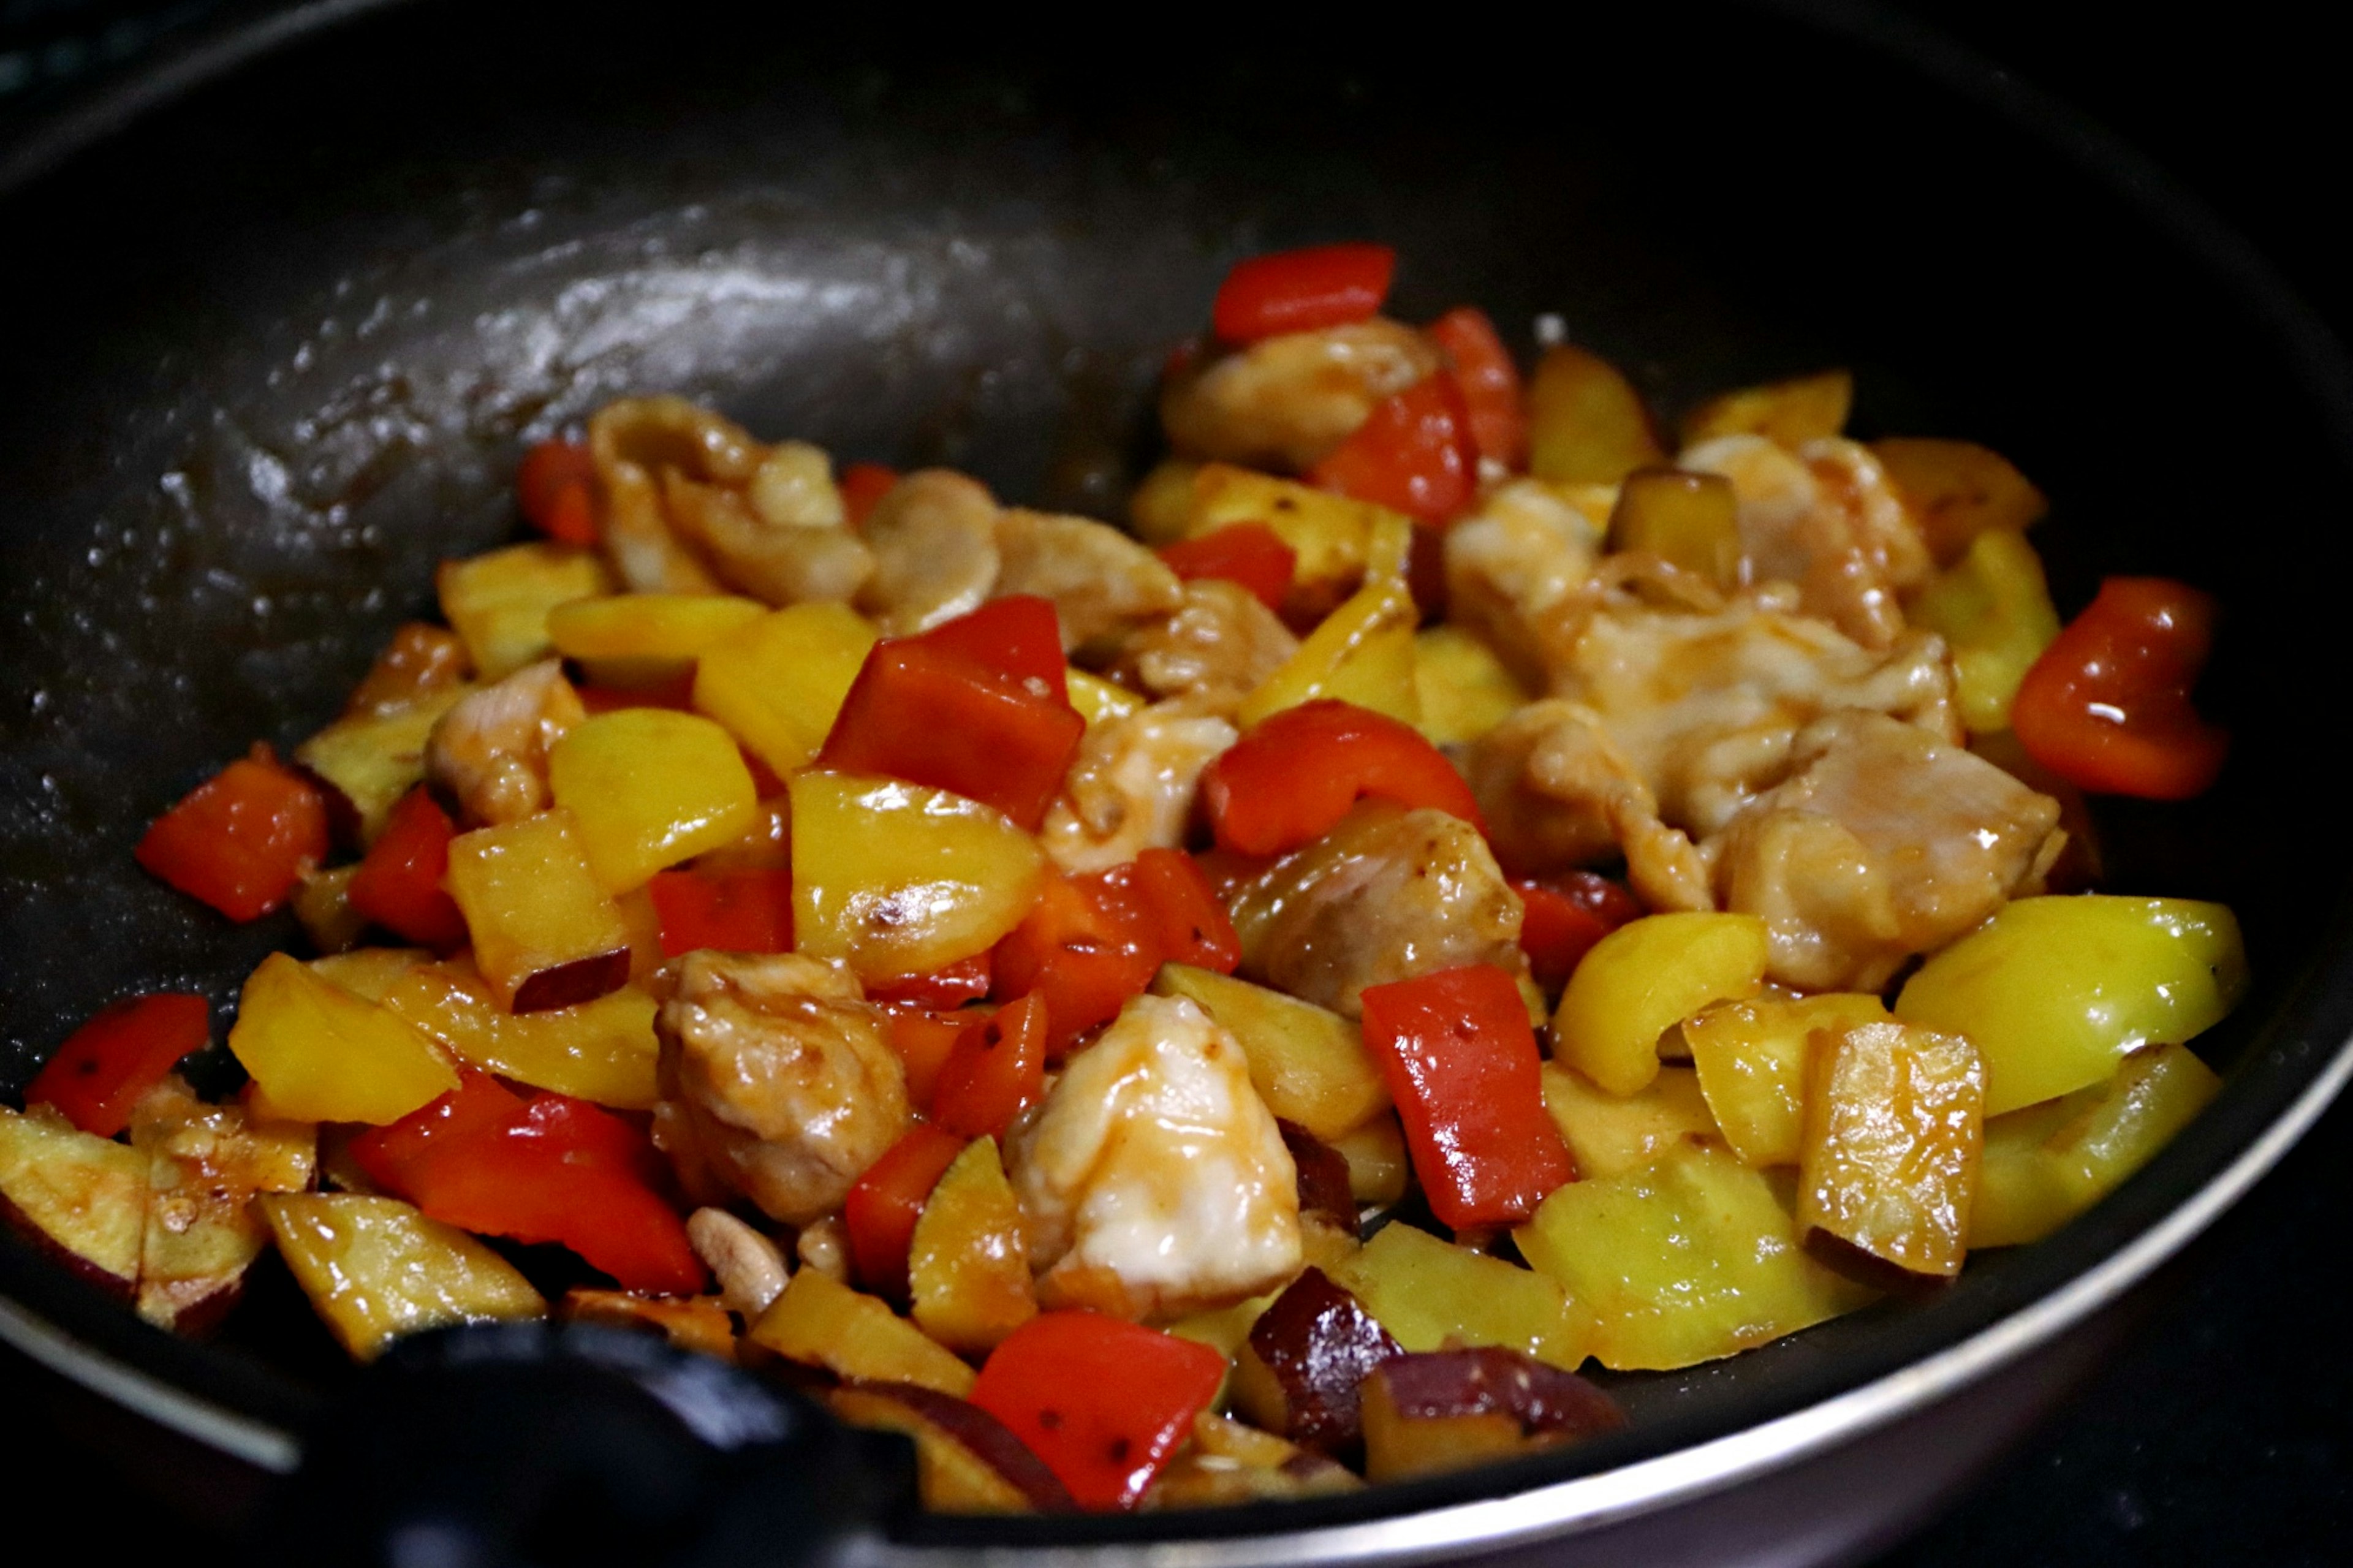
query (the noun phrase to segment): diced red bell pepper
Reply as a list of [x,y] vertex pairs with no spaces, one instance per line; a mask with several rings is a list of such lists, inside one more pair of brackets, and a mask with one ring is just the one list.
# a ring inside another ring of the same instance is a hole
[[955,793],[993,807],[1026,829],[1036,831],[1060,786],[1084,732],[1084,720],[1063,700],[1038,693],[997,670],[918,638],[878,642],[851,686],[818,761],[822,767],[889,776]]
[[1529,430],[1523,385],[1516,365],[1488,316],[1477,308],[1465,306],[1448,312],[1426,330],[1451,360],[1451,373],[1461,395],[1479,454],[1515,471],[1525,468]]
[[984,952],[927,973],[904,976],[867,986],[868,999],[887,1004],[907,1004],[923,1008],[939,1010],[953,1009],[986,997],[993,986],[993,973],[990,954]]
[[645,687],[617,688],[589,684],[579,685],[576,689],[585,710],[592,716],[631,708],[662,708],[683,711],[693,711],[691,672]]
[[2229,733],[2202,719],[2190,695],[2211,648],[2216,608],[2212,596],[2181,583],[2160,578],[2105,578],[2094,602],[2061,632],[2026,673],[2012,705],[2012,731],[2034,760],[2084,790],[2164,800],[2189,799],[2212,785],[2228,754]]
[[680,870],[655,873],[648,887],[658,917],[664,955],[674,958],[699,949],[746,953],[779,953],[792,951],[794,938],[792,886],[788,868],[731,870]]
[[1382,401],[1355,432],[1307,471],[1307,480],[1319,488],[1381,505],[1429,524],[1442,524],[1465,510],[1476,495],[1478,449],[1461,391],[1451,374],[1434,374]]
[[1548,989],[1556,989],[1566,982],[1586,952],[1606,934],[1645,912],[1641,905],[1622,885],[1591,871],[1571,870],[1535,879],[1512,879],[1511,885],[1522,899],[1525,911],[1520,940],[1536,982]]
[[1213,762],[1202,775],[1201,793],[1219,847],[1256,857],[1283,854],[1324,835],[1366,795],[1389,799],[1411,808],[1430,807],[1447,812],[1485,830],[1470,787],[1439,750],[1411,727],[1395,719],[1328,698],[1289,708],[1264,721]]
[[1228,343],[1245,344],[1281,334],[1318,330],[1372,318],[1386,298],[1395,272],[1396,254],[1391,247],[1366,243],[1343,243],[1262,255],[1236,263],[1222,282],[1213,303],[1212,322],[1216,335]]
[[868,1289],[902,1300],[907,1297],[909,1253],[913,1231],[933,1188],[966,1144],[966,1139],[935,1125],[919,1122],[881,1156],[852,1186],[844,1202],[843,1218],[856,1277]]
[[1396,1101],[1417,1175],[1436,1217],[1459,1229],[1514,1223],[1527,1217],[1543,1199],[1576,1176],[1573,1162],[1543,1102],[1538,1050],[1524,999],[1510,975],[1492,965],[1475,964],[1366,988],[1363,994],[1363,1037]]
[[1105,877],[1125,876],[1135,895],[1158,963],[1176,963],[1229,974],[1240,964],[1240,940],[1229,916],[1204,872],[1190,856],[1174,849],[1145,849],[1129,867],[1115,868]]
[[921,1113],[930,1113],[939,1075],[956,1042],[974,1016],[970,1012],[939,1012],[903,1004],[889,1004],[885,1007],[890,1042],[902,1065],[910,1103]]
[[346,892],[354,910],[407,940],[446,953],[466,944],[470,935],[462,913],[444,887],[455,825],[428,791],[419,785],[396,804],[380,836],[365,855]]
[[519,510],[533,527],[559,543],[591,549],[599,542],[595,510],[596,468],[587,447],[552,439],[536,445],[525,455],[516,476]]
[[1048,1011],[1048,1055],[1057,1059],[1067,1054],[1081,1036],[1114,1017],[1127,999],[1147,986],[1161,962],[1140,912],[1126,889],[1097,877],[1048,879],[1022,922],[992,952],[997,994],[1008,999],[1035,994],[1044,997]]
[[1296,552],[1265,523],[1236,523],[1161,547],[1157,554],[1181,580],[1220,579],[1236,583],[1272,610],[1280,611],[1296,573]]
[[848,525],[854,530],[861,529],[882,497],[898,483],[900,477],[895,470],[884,465],[869,462],[849,464],[836,482],[843,501]]
[[139,864],[163,880],[237,921],[250,921],[277,909],[290,897],[305,869],[326,857],[330,839],[327,804],[321,791],[308,780],[278,763],[267,747],[257,747],[252,757],[236,762],[191,793],[152,825],[134,851]]
[[933,1098],[933,1120],[963,1138],[1001,1137],[1017,1115],[1043,1098],[1050,1017],[1048,999],[1042,993],[1033,992],[966,1026],[940,1070]]
[[919,641],[976,661],[1029,687],[1034,693],[1067,702],[1067,663],[1063,654],[1057,610],[1050,600],[1033,595],[1016,595],[996,599],[920,635]]
[[370,1179],[389,1191],[406,1194],[413,1190],[417,1173],[438,1152],[473,1137],[495,1131],[521,1115],[529,1101],[490,1074],[470,1067],[459,1067],[459,1086],[392,1123],[367,1129],[351,1140],[350,1150],[355,1162]]
[[1054,1471],[1082,1507],[1096,1510],[1132,1509],[1191,1432],[1194,1421],[1213,1400],[1226,1372],[1226,1358],[1209,1346],[1091,1311],[1056,1310],[1033,1318],[1001,1342],[984,1363],[970,1401],[1000,1420]]
[[125,999],[102,1009],[69,1036],[25,1089],[26,1103],[49,1103],[83,1131],[111,1139],[126,1128],[139,1099],[168,1075],[179,1060],[209,1043],[210,1004],[203,995],[166,993]]

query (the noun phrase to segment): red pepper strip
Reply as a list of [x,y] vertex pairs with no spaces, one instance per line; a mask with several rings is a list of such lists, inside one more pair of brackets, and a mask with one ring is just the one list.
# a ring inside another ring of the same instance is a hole
[[1209,1406],[1226,1373],[1226,1360],[1216,1349],[1140,1325],[1085,1310],[1055,1310],[1034,1317],[997,1346],[982,1368],[969,1400],[1000,1420],[1054,1471],[1082,1507],[1095,1510],[1132,1509],[1189,1434],[1196,1417]]
[[1513,879],[1510,885],[1520,894],[1525,910],[1520,943],[1528,956],[1535,980],[1549,990],[1563,985],[1587,952],[1605,935],[1644,912],[1641,904],[1621,885],[1590,871],[1572,870],[1538,879]]
[[1017,595],[996,599],[920,635],[919,641],[961,656],[1008,676],[1039,694],[1067,703],[1067,663],[1063,654],[1057,610],[1051,601],[1037,595]]
[[1081,1036],[1114,1017],[1127,999],[1148,986],[1161,961],[1151,933],[1127,888],[1097,876],[1048,879],[1026,919],[992,952],[997,994],[1010,999],[1034,994],[1043,997],[1049,1018],[1048,1054],[1057,1060],[1067,1054]]
[[353,909],[410,942],[447,953],[467,944],[470,934],[461,912],[443,886],[455,825],[427,790],[419,786],[402,798],[389,814],[384,829],[361,863],[347,892]]
[[290,895],[306,868],[322,860],[329,850],[329,823],[325,798],[315,785],[278,763],[266,747],[257,747],[253,757],[235,763],[198,787],[152,825],[134,851],[139,864],[177,889],[198,899],[236,921],[248,921],[279,908]]
[[1157,554],[1183,580],[1221,579],[1240,584],[1272,610],[1279,611],[1296,574],[1296,552],[1265,523],[1247,522],[1233,524],[1162,547]]
[[1386,298],[1395,271],[1396,253],[1389,246],[1350,242],[1252,257],[1234,265],[1219,287],[1211,310],[1214,333],[1227,343],[1244,344],[1281,334],[1314,331],[1372,318]]
[[405,1194],[413,1190],[415,1175],[436,1152],[475,1136],[493,1132],[520,1116],[528,1102],[494,1077],[475,1068],[459,1067],[459,1087],[390,1124],[367,1129],[350,1141],[352,1156],[370,1179],[389,1191]]
[[592,716],[630,708],[663,708],[684,711],[693,711],[691,695],[693,677],[691,673],[648,687],[625,689],[586,684],[575,688],[586,710]]
[[556,542],[591,549],[598,543],[594,501],[596,474],[591,455],[585,446],[553,440],[535,445],[525,456],[517,473],[518,506],[529,523]]
[[659,923],[664,956],[674,958],[699,949],[746,953],[779,953],[792,951],[794,938],[792,889],[789,870],[777,868],[723,871],[682,870],[656,873],[648,887]]
[[1130,867],[1113,868],[1106,877],[1125,875],[1136,894],[1154,950],[1160,963],[1176,963],[1230,974],[1240,963],[1240,940],[1229,914],[1200,867],[1187,855],[1173,849],[1155,848],[1143,851]]
[[1487,314],[1474,307],[1464,306],[1449,312],[1425,330],[1451,361],[1451,374],[1461,393],[1479,454],[1515,471],[1525,467],[1528,435],[1523,384],[1517,368]]
[[1039,694],[995,669],[919,639],[889,639],[875,645],[853,683],[818,758],[818,766],[883,775],[952,792],[991,806],[1029,831],[1038,829],[1081,743],[1085,721],[1065,700]]
[[1363,994],[1363,1037],[1398,1105],[1417,1175],[1436,1217],[1459,1229],[1513,1223],[1525,1218],[1544,1198],[1576,1176],[1574,1163],[1542,1100],[1539,1058],[1525,1000],[1510,976],[1493,965],[1475,964],[1366,988]]
[[852,1186],[844,1202],[843,1217],[854,1269],[859,1281],[871,1290],[902,1300],[907,1297],[910,1245],[916,1224],[934,1187],[964,1148],[967,1140],[936,1126],[919,1122],[881,1156]]
[[837,482],[844,505],[848,524],[852,530],[861,529],[882,497],[897,484],[900,477],[894,469],[883,465],[868,462],[849,464],[841,473]]
[[923,1008],[941,1010],[952,1009],[987,997],[993,984],[991,955],[983,952],[927,973],[904,976],[867,986],[868,999],[887,1004],[908,1004]]
[[973,1014],[964,1012],[940,1013],[901,1004],[886,1005],[890,1042],[903,1068],[910,1102],[919,1113],[929,1114],[934,1100],[939,1075],[965,1028],[973,1021]]
[[1202,776],[1202,795],[1219,847],[1254,856],[1282,855],[1324,835],[1365,795],[1389,799],[1411,808],[1434,806],[1485,830],[1470,788],[1440,751],[1409,724],[1362,708],[1327,698],[1284,710],[1261,722],[1210,764]]
[[2036,762],[2084,790],[2163,800],[2190,799],[2213,784],[2228,752],[2229,733],[2201,719],[2191,701],[2191,690],[2211,648],[2216,605],[2211,595],[2178,582],[2158,578],[2107,578],[2094,599],[2043,652],[2022,679],[2010,713],[2013,732]]
[[965,1026],[941,1068],[933,1097],[933,1118],[943,1127],[967,1139],[1002,1135],[1017,1115],[1043,1097],[1050,1005],[1043,994],[1034,992]]
[[1451,375],[1435,374],[1384,400],[1343,443],[1309,469],[1305,479],[1316,487],[1390,508],[1429,524],[1445,523],[1466,509],[1476,495],[1478,452],[1461,393]]
[[126,1128],[138,1100],[170,1073],[180,1059],[209,1043],[210,1005],[205,996],[185,994],[157,994],[118,1001],[89,1019],[63,1043],[25,1090],[26,1103],[49,1103],[83,1131],[111,1139]]

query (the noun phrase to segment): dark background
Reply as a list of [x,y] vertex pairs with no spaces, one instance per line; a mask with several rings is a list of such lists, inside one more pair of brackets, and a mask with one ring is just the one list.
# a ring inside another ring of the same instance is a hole
[[[1980,1563],[2324,1563],[2353,1559],[2353,1368],[2343,1301],[2323,1287],[2326,1257],[2353,1246],[2353,1106],[2328,1116],[2270,1179],[2158,1282],[2126,1349],[2037,1439],[1973,1487],[1880,1568],[1950,1568]],[[2244,232],[2342,333],[2353,319],[2339,162],[2353,146],[2343,66],[2288,5],[2267,0],[2202,12],[2196,25],[2160,25],[2147,7],[1909,2],[1887,8],[1922,18],[2119,132]],[[0,1351],[0,1492],[16,1500],[20,1521],[45,1515],[66,1525],[85,1550],[160,1549],[185,1562],[202,1560],[182,1524],[143,1500],[136,1480],[49,1430],[26,1368]],[[90,0],[0,0],[0,137],[216,8],[206,0],[141,5]],[[2186,417],[2211,389],[2184,388]],[[1465,43],[1471,66],[1483,39]]]

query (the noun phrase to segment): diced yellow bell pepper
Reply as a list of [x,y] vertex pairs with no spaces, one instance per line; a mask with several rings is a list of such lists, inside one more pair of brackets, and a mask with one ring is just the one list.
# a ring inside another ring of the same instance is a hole
[[437,574],[437,588],[444,617],[464,644],[479,679],[492,682],[548,655],[554,647],[548,634],[548,616],[558,605],[611,593],[616,585],[605,563],[596,553],[547,543],[524,543],[468,559],[443,562]]
[[792,876],[797,949],[814,957],[844,960],[865,980],[926,973],[984,952],[1019,923],[1033,903],[1049,866],[1035,839],[1001,814],[957,795],[892,780],[811,769],[790,779]]
[[1467,628],[1440,625],[1415,634],[1415,678],[1422,733],[1436,745],[1464,743],[1477,739],[1531,700],[1530,694],[1484,642]]
[[1958,1273],[1965,1257],[1968,1217],[1977,1183],[1982,1124],[1983,1067],[1968,1039],[1892,1021],[1877,1021],[1813,1036],[1796,1216],[1802,1226],[1825,1233],[1913,1275],[1947,1279]]
[[1992,530],[1978,534],[1959,563],[1936,576],[1906,607],[1911,621],[1947,638],[1955,670],[1957,705],[1967,728],[1977,735],[2008,729],[2011,704],[2028,669],[2059,633],[2061,624],[2048,591],[2039,556],[2020,531]]
[[323,955],[308,963],[312,973],[372,1003],[381,1003],[396,984],[412,970],[433,963],[433,955],[426,950],[404,948],[362,948],[344,952]]
[[1792,1216],[1763,1174],[1713,1146],[1693,1144],[1653,1164],[1614,1176],[1572,1183],[1557,1190],[1514,1235],[1522,1253],[1535,1268],[1564,1284],[1571,1299],[1595,1315],[1592,1352],[1604,1365],[1620,1370],[1667,1370],[1715,1359],[1769,1342],[1864,1304],[1870,1294],[1812,1259],[1800,1246]]
[[322,977],[290,956],[272,952],[247,979],[227,1043],[278,1116],[298,1120],[389,1123],[458,1086],[457,1073],[434,1043],[398,1016]]
[[1555,1279],[1447,1242],[1405,1224],[1390,1224],[1331,1273],[1333,1279],[1351,1293],[1407,1352],[1435,1351],[1453,1344],[1510,1348],[1566,1370],[1576,1371],[1586,1359],[1594,1324]]
[[362,841],[371,845],[382,829],[394,805],[424,778],[424,751],[432,728],[443,713],[474,688],[457,686],[428,693],[411,705],[383,716],[356,715],[339,720],[296,747],[295,759],[337,787],[358,811]]
[[1609,550],[1646,552],[1727,590],[1739,585],[1742,548],[1737,519],[1738,502],[1730,480],[1720,474],[1691,472],[1673,468],[1644,468],[1626,476],[1609,522]]
[[1681,425],[1681,442],[1687,447],[1718,437],[1738,434],[1760,435],[1790,450],[1814,439],[1836,436],[1842,431],[1852,406],[1853,385],[1852,373],[1841,368],[1741,389],[1709,399],[1686,416]]
[[1401,582],[1382,578],[1368,583],[1315,626],[1296,650],[1243,700],[1236,714],[1236,723],[1246,729],[1283,710],[1323,697],[1349,701],[1413,724],[1420,720],[1414,633],[1419,613]]
[[754,780],[733,739],[719,724],[698,715],[646,706],[589,717],[565,734],[548,753],[549,781],[555,805],[571,812],[591,868],[606,891],[617,894],[643,885],[658,871],[733,841],[750,826],[759,808]]
[[1328,606],[1366,576],[1375,531],[1385,524],[1411,526],[1402,515],[1373,503],[1321,490],[1299,482],[1220,463],[1207,463],[1194,473],[1184,537],[1195,537],[1239,523],[1256,522],[1271,528],[1296,554],[1292,596],[1302,601]]
[[1839,1030],[1889,1016],[1879,997],[1866,994],[1828,993],[1799,999],[1767,996],[1721,1004],[1683,1021],[1682,1033],[1690,1048],[1700,1088],[1726,1142],[1746,1163],[1759,1167],[1797,1163],[1801,1147],[1810,1034],[1817,1029]]
[[653,1026],[657,1005],[649,992],[632,984],[574,1006],[517,1015],[501,1010],[488,985],[467,962],[460,961],[410,968],[386,988],[381,1004],[471,1066],[522,1083],[620,1110],[649,1110],[658,1098],[656,1077],[659,1046]]
[[1113,682],[1071,666],[1065,670],[1069,700],[1091,727],[1110,719],[1126,716],[1144,708],[1145,699]]
[[2066,1183],[2045,1144],[2052,1134],[2101,1091],[2095,1088],[1988,1119],[1984,1121],[1978,1187],[1968,1214],[1967,1242],[1970,1250],[2030,1243],[2058,1230],[2078,1212]]
[[286,1194],[262,1196],[256,1201],[290,1271],[334,1336],[357,1361],[371,1361],[399,1336],[453,1323],[543,1316],[546,1303],[515,1268],[484,1244],[392,1198],[352,1194]]
[[961,1353],[983,1355],[1039,1311],[1023,1237],[1021,1210],[1003,1171],[995,1139],[985,1137],[969,1143],[943,1174],[922,1208],[909,1244],[909,1275],[913,1321],[934,1341]]
[[1949,564],[1960,559],[1977,536],[1992,530],[2023,531],[2047,511],[2047,500],[2012,464],[1993,450],[1967,441],[1915,437],[1891,437],[1871,442],[1871,447],[1903,496],[1938,564]]
[[1682,1067],[1662,1067],[1651,1082],[1630,1098],[1608,1095],[1575,1070],[1549,1062],[1541,1070],[1546,1110],[1561,1131],[1581,1178],[1607,1176],[1652,1163],[1688,1141],[1718,1136],[1718,1131],[1693,1069]]
[[[468,923],[476,964],[501,1006],[512,1012],[533,977],[575,963],[621,953],[624,976],[631,932],[618,910],[591,870],[573,814],[559,808],[458,836],[450,846],[446,884]],[[522,996],[529,1012],[533,997]]]
[[1984,1058],[1989,1117],[2071,1092],[2109,1078],[2124,1057],[2146,1044],[2185,1043],[2222,1019],[2243,994],[2248,975],[2238,922],[2224,905],[2190,900],[2085,894],[2015,900],[1976,931],[1933,956],[1906,984],[1894,1009],[1899,1019],[1968,1037]]
[[1184,539],[1192,516],[1194,479],[1201,464],[1174,458],[1163,459],[1148,471],[1131,494],[1127,511],[1132,530],[1144,542],[1157,547]]
[[1589,951],[1573,973],[1553,1018],[1554,1055],[1613,1095],[1633,1095],[1650,1083],[1659,1070],[1658,1040],[1662,1032],[1713,1003],[1752,995],[1760,986],[1767,958],[1767,922],[1753,914],[1681,912],[1648,916],[1630,922],[1607,935]]
[[1268,987],[1198,968],[1174,963],[1163,966],[1151,985],[1155,994],[1192,1000],[1237,1039],[1245,1052],[1253,1086],[1275,1116],[1296,1123],[1328,1142],[1361,1126],[1390,1105],[1390,1097],[1379,1069],[1365,1048],[1357,1022]]
[[592,681],[628,688],[649,686],[685,673],[707,648],[768,614],[768,606],[753,598],[721,595],[625,594],[572,602],[554,608],[547,616],[547,633],[556,652],[584,664]]
[[1547,350],[1529,384],[1530,472],[1536,479],[1555,482],[1615,484],[1634,469],[1662,462],[1665,457],[1641,396],[1620,371],[1602,358],[1575,345],[1558,344]]
[[911,1383],[960,1398],[968,1395],[976,1380],[972,1369],[875,1297],[860,1294],[817,1268],[805,1267],[795,1273],[786,1289],[749,1329],[747,1338],[784,1357],[828,1370],[842,1378]]
[[854,679],[879,635],[871,624],[844,605],[825,602],[797,605],[767,615],[705,648],[699,658],[693,689],[694,707],[721,723],[781,776],[807,764],[821,747]]

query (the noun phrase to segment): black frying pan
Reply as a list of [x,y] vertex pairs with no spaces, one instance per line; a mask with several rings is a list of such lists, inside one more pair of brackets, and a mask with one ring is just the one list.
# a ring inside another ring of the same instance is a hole
[[[1400,247],[1403,314],[1475,299],[1510,328],[1553,310],[1672,410],[1704,390],[1833,362],[1858,369],[1861,430],[1967,434],[2007,450],[2058,500],[2040,541],[2067,608],[2106,570],[2168,572],[2209,584],[2237,608],[2211,696],[2242,742],[2222,789],[2196,806],[2106,814],[2115,887],[2226,899],[2245,919],[2258,988],[2209,1047],[2233,1079],[2226,1098],[2126,1191],[2049,1245],[1982,1259],[1935,1302],[1878,1310],[1724,1365],[1623,1384],[1635,1430],[1568,1454],[1335,1503],[1163,1520],[908,1527],[919,1540],[1109,1542],[1193,1536],[1315,1558],[1542,1536],[1603,1489],[1645,1516],[1753,1470],[1841,1411],[1926,1433],[1918,1468],[2000,1434],[2031,1403],[2013,1395],[1922,1428],[1914,1406],[2031,1358],[2220,1205],[2333,1089],[2346,1033],[2343,842],[2251,843],[2247,825],[2303,822],[2302,703],[2344,667],[2330,614],[2348,545],[2331,528],[2350,432],[2344,368],[2259,265],[2114,148],[1917,40],[1738,10],[1560,20],[1556,34],[1476,61],[1253,34],[1250,52],[1017,47],[999,37],[819,35],[806,21],[681,5],[638,16],[421,4],[314,5],[275,29],[230,29],[149,105],[117,98],[0,173],[1,297],[21,302],[0,367],[0,479],[10,498],[0,655],[0,952],[9,952],[0,1086],[18,1086],[72,1021],[125,991],[192,984],[223,999],[285,928],[228,929],[142,879],[127,853],[146,817],[256,734],[289,744],[326,718],[390,626],[427,606],[430,563],[511,533],[503,479],[522,443],[622,391],[679,386],[770,433],[808,436],[846,457],[965,465],[1009,496],[1105,514],[1148,455],[1151,376],[1235,255],[1302,239],[1372,234]],[[265,1274],[219,1343],[201,1348],[157,1337],[4,1244],[0,1304],[65,1366],[129,1371],[111,1391],[220,1449],[280,1462],[351,1381],[282,1279]],[[2253,529],[2296,530],[2293,570],[2242,546]]]

